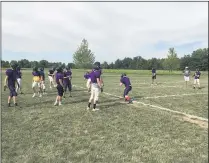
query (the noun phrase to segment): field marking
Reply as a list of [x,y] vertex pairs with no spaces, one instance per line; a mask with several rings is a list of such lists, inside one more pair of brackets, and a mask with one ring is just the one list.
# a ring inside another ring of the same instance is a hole
[[144,97],[140,99],[150,99],[155,98],[153,99],[157,98],[170,97],[176,97],[189,96],[196,95],[200,95],[209,94],[207,93],[193,93],[189,94],[182,94],[170,95],[156,96],[148,97]]
[[[207,121],[208,123],[208,119],[206,118],[201,117],[193,115],[188,114],[183,112],[173,110],[159,106],[154,105],[150,104],[148,104],[141,102],[137,101],[133,101],[133,103],[136,103],[141,104],[145,106],[149,106],[153,108],[156,108],[157,109],[166,111],[178,114],[183,115],[189,118],[194,119],[198,119],[203,121]],[[102,93],[110,96],[116,97],[120,99],[121,97],[116,95],[105,92]],[[86,88],[74,85],[74,86],[82,89],[86,89]]]
[[[138,87],[136,87],[132,85],[132,88],[140,88],[144,89],[145,88],[145,89],[152,88],[161,88],[174,87],[179,88],[183,88],[185,87],[179,86],[160,86],[152,85],[148,87],[143,87],[144,86]],[[121,89],[119,88],[114,88],[117,89]]]

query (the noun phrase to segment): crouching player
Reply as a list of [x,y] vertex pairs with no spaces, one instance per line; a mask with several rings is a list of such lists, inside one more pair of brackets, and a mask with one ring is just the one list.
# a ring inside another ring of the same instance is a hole
[[120,82],[120,86],[122,86],[124,83],[125,87],[124,94],[123,96],[126,102],[127,101],[129,102],[127,103],[132,103],[132,99],[128,96],[128,94],[132,89],[131,83],[129,78],[127,77],[125,73],[124,72],[121,76]]
[[22,89],[22,74],[21,70],[19,66],[17,66],[17,80],[18,84],[16,88],[16,90],[17,94],[19,90],[21,95],[22,93],[23,95],[22,91],[21,87]]
[[40,86],[42,90],[43,94],[46,94],[46,90],[44,89],[46,89],[45,84],[45,77],[44,68],[40,68],[40,78],[41,82],[40,80]]
[[62,98],[64,91],[63,78],[64,80],[63,69],[60,67],[58,67],[57,70],[56,77],[55,75],[57,86],[58,96],[57,94],[56,100],[54,104],[55,106],[59,104],[59,106],[63,104],[60,103],[62,102]]
[[32,76],[33,74],[32,84],[32,88],[34,93],[32,97],[35,97],[36,95],[36,87],[38,87],[38,93],[40,94],[39,97],[42,97],[41,83],[40,82],[41,77],[40,72],[39,72],[37,67],[34,67],[33,69]]
[[98,67],[96,67],[93,69],[95,70],[90,73],[91,85],[91,94],[88,105],[87,110],[89,110],[91,106],[92,100],[93,102],[93,109],[92,111],[100,110],[96,108],[96,104],[98,103],[99,97],[100,92],[102,87],[101,83],[100,78],[101,75]]
[[194,75],[193,74],[194,79],[194,83],[193,87],[195,90],[196,86],[197,84],[199,89],[200,89],[200,81],[199,81],[201,73],[200,73],[199,69],[196,69],[196,71]]
[[91,90],[91,82],[90,73],[88,71],[84,76],[84,80],[87,80],[86,86],[89,93]]
[[67,91],[68,88],[70,94],[69,97],[73,97],[71,96],[72,86],[71,81],[72,77],[71,76],[72,74],[69,67],[67,67],[64,71],[64,78],[63,82],[64,86],[64,96],[63,96],[65,99],[65,95]]
[[17,64],[11,64],[11,69],[7,69],[6,72],[6,74],[4,86],[4,90],[6,90],[7,86],[8,87],[10,91],[10,95],[8,97],[8,107],[10,107],[10,103],[12,97],[13,99],[13,103],[14,101],[15,106],[17,106],[16,97],[17,97],[17,93],[15,87],[16,82],[17,84],[18,85],[16,73]]

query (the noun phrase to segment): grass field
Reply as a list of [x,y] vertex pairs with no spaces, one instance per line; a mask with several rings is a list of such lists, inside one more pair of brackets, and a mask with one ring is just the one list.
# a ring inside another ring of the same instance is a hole
[[[18,96],[18,101],[19,107],[15,107],[7,108],[7,102],[8,90],[2,93],[2,163],[90,163],[204,163],[208,162],[208,127],[207,123],[208,115],[208,76],[204,74],[201,78],[201,83],[202,89],[198,90],[192,89],[192,79],[190,83],[189,88],[185,89],[182,75],[168,75],[166,74],[157,76],[157,85],[151,86],[151,77],[145,73],[143,75],[131,73],[129,75],[133,85],[133,89],[130,95],[135,98],[134,104],[124,104],[123,100],[119,99],[123,92],[124,87],[119,87],[120,74],[116,71],[104,73],[103,78],[105,83],[104,92],[100,95],[99,106],[100,111],[94,112],[85,110],[90,96],[84,88],[86,83],[83,79],[83,71],[73,70],[73,88],[72,97],[67,97],[63,101],[63,106],[53,106],[56,96],[56,89],[46,91],[49,93],[42,98],[32,98],[31,78],[31,71],[23,71],[23,91],[25,94]],[[45,87],[49,88],[47,78]],[[196,118],[189,118],[190,115],[198,117]]]

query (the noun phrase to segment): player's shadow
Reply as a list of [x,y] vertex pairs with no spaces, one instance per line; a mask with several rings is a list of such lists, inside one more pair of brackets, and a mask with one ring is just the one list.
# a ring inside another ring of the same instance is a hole
[[115,106],[118,108],[120,108],[120,106],[124,106],[124,104],[122,102],[118,101],[119,102],[116,102],[112,103],[114,102],[100,103],[98,104],[99,106],[98,105],[99,109],[103,110],[101,109],[104,109],[111,108]]

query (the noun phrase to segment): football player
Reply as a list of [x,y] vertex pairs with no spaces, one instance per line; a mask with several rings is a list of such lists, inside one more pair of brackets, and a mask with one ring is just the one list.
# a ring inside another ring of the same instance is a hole
[[8,97],[8,107],[10,107],[11,98],[13,98],[14,105],[17,106],[16,97],[17,97],[17,93],[15,87],[16,82],[19,88],[19,85],[17,81],[17,74],[16,67],[17,69],[17,65],[15,62],[13,65],[13,63],[9,66],[11,66],[11,69],[7,69],[6,71],[6,75],[4,83],[4,89],[5,91],[7,87],[8,87],[10,91],[10,95]]
[[22,93],[23,95],[22,90],[22,74],[21,70],[19,66],[18,65],[16,71],[17,69],[16,73],[17,71],[17,80],[18,84],[16,88],[16,89],[17,94],[19,90],[21,95]]
[[33,69],[32,76],[33,74],[32,84],[32,88],[34,93],[32,97],[35,97],[36,95],[36,87],[38,87],[39,98],[40,97],[42,97],[41,82],[40,84],[41,78],[40,72],[39,72],[37,67],[34,67]]
[[194,78],[194,83],[193,87],[195,90],[196,86],[197,84],[199,89],[200,89],[200,77],[201,73],[200,73],[199,69],[196,69],[196,71],[193,76]]
[[92,111],[100,110],[96,108],[97,103],[98,103],[100,91],[102,91],[102,89],[101,74],[99,69],[96,65],[93,70],[90,74],[91,84],[91,94],[87,108],[87,110],[89,110],[91,106],[92,100],[93,102],[93,109]]
[[62,67],[58,67],[57,70],[55,78],[56,78],[57,88],[58,96],[57,94],[56,100],[54,104],[55,106],[59,104],[59,106],[63,104],[61,104],[64,91],[63,79],[64,79],[63,71]]
[[184,79],[186,84],[186,89],[188,84],[188,83],[190,79],[190,71],[187,66],[186,68],[185,66],[185,70],[183,71],[184,75]]
[[124,72],[121,76],[120,82],[120,86],[122,86],[124,83],[125,87],[123,96],[126,102],[127,101],[129,102],[127,103],[132,103],[132,99],[128,96],[128,93],[132,90],[132,86],[130,80],[126,75]]
[[71,78],[72,73],[73,72],[71,72],[69,67],[67,67],[64,71],[64,79],[63,77],[64,81],[63,79],[64,89],[64,93],[63,97],[65,98],[65,94],[66,94],[68,88],[70,94],[69,97],[73,97],[71,95],[72,86],[71,82],[72,76]]
[[46,90],[44,89],[46,89],[45,84],[45,77],[44,68],[40,68],[40,83],[43,94],[46,94]]
[[52,89],[52,84],[55,88],[54,76],[55,68],[53,68],[49,70],[48,75],[49,80],[50,84],[50,89]]
[[152,84],[154,84],[154,80],[156,79],[156,69],[152,68]]

